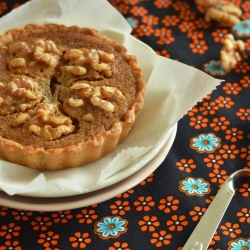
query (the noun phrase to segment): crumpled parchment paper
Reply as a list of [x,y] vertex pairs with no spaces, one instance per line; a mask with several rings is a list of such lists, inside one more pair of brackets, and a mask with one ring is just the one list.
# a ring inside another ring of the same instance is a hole
[[50,23],[64,24],[68,26],[73,25],[93,28],[124,45],[130,54],[136,55],[138,59],[138,64],[144,72],[144,79],[147,83],[147,90],[145,94],[145,106],[139,115],[133,128],[126,139],[114,151],[97,161],[78,168],[53,171],[42,171],[30,169],[0,160],[0,188],[10,195],[19,194],[24,194],[40,196],[59,196],[79,194],[97,189],[99,184],[112,175],[129,166],[131,159],[135,160],[150,152],[151,148],[160,147],[164,144],[169,129],[194,105],[213,90],[220,84],[220,80],[215,79],[201,71],[181,63],[156,55],[153,50],[130,35],[131,28],[122,15],[105,0],[32,0],[0,19],[0,35],[12,28],[22,28],[29,23],[43,24]]

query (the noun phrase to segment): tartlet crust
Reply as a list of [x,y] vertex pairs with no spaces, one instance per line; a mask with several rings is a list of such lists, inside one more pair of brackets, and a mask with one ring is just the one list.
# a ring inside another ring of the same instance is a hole
[[72,32],[90,35],[99,39],[106,43],[110,44],[123,58],[130,67],[133,74],[136,80],[136,91],[133,102],[127,111],[121,119],[113,124],[108,130],[102,131],[94,136],[76,144],[54,148],[35,147],[32,145],[24,145],[21,143],[13,140],[0,137],[0,156],[10,162],[36,169],[53,170],[76,167],[92,162],[102,157],[113,150],[126,138],[143,106],[143,97],[146,87],[146,85],[142,79],[142,71],[137,65],[137,61],[136,57],[132,55],[128,55],[126,49],[115,41],[110,39],[107,37],[100,34],[96,30],[87,28],[82,28],[75,26],[67,27],[63,25],[51,24],[41,26],[33,24],[29,24],[23,29],[16,29],[10,30],[0,37],[0,46],[2,47],[6,46],[10,43],[30,34],[49,32]]

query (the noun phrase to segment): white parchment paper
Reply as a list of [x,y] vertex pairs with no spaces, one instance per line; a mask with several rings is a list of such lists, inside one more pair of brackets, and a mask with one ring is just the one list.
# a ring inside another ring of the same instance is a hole
[[53,171],[42,171],[30,169],[0,160],[0,188],[10,195],[21,194],[37,193],[41,196],[49,191],[52,197],[59,190],[73,194],[77,194],[87,192],[104,180],[129,165],[133,161],[143,156],[153,148],[158,147],[168,130],[195,104],[208,94],[212,92],[220,82],[201,71],[178,62],[156,55],[153,50],[130,35],[131,28],[122,15],[105,0],[33,0],[23,5],[0,19],[0,34],[12,28],[22,28],[29,23],[43,24],[50,23],[64,24],[68,26],[75,25],[94,28],[111,38],[116,40],[127,48],[129,53],[137,56],[139,65],[144,73],[144,79],[147,83],[147,90],[145,96],[145,105],[128,137],[111,153],[97,161],[78,168]]

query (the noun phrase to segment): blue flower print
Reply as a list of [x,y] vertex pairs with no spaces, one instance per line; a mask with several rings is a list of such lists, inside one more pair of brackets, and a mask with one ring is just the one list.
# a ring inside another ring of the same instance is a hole
[[212,60],[210,61],[209,62],[204,64],[203,67],[205,72],[213,76],[222,76],[226,74],[227,72],[227,71],[223,69],[219,60],[218,61]]
[[242,250],[242,249],[246,250],[250,250],[250,239],[246,240],[245,239],[242,239],[232,242],[229,243],[230,247],[229,249],[232,250]]
[[191,140],[190,147],[194,149],[200,153],[205,153],[209,152],[209,153],[213,152],[218,148],[220,147],[220,138],[216,137],[213,133],[208,133],[210,134],[202,134],[197,137],[195,137],[191,138]]
[[187,177],[187,178],[181,181],[180,180],[180,185],[179,189],[180,191],[185,193],[189,196],[203,196],[208,193],[210,192],[210,184],[203,179],[204,178],[200,178],[194,179],[196,178]]
[[100,238],[105,239],[111,238],[115,238],[119,237],[121,233],[125,233],[127,230],[127,220],[123,219],[122,219],[118,216],[114,217],[105,217],[100,221],[95,224],[95,233],[99,235]]
[[234,33],[239,37],[246,37],[250,36],[250,20],[246,20],[242,21],[235,25],[232,30],[233,30]]
[[138,23],[138,22],[135,18],[131,17],[129,17],[125,19],[127,20],[127,21],[133,29],[137,27]]

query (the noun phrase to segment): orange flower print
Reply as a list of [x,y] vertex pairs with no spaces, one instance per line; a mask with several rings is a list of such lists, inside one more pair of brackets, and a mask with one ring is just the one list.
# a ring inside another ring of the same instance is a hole
[[132,193],[133,195],[134,191],[135,190],[131,189],[123,193],[116,196],[118,198],[128,198]]
[[135,36],[138,37],[146,36],[150,36],[154,31],[152,27],[153,26],[142,24],[136,29],[136,31]]
[[8,207],[2,206],[0,206],[0,216],[4,216],[8,213],[5,212],[8,210]]
[[81,249],[86,248],[87,245],[91,243],[92,240],[91,239],[89,236],[89,233],[85,232],[85,233],[80,232],[76,232],[73,237],[72,235],[69,239],[70,242],[72,247],[74,248]]
[[248,146],[241,149],[240,152],[240,157],[243,159],[249,160],[250,162],[250,145],[248,145]]
[[219,96],[215,101],[220,108],[228,108],[228,109],[232,107],[234,104],[234,103],[230,97],[227,97]]
[[0,2],[0,14],[2,14],[8,9],[7,2],[3,1],[5,2],[1,1],[3,2]]
[[13,5],[13,9],[17,8],[23,4],[14,3],[16,4]]
[[240,108],[236,114],[240,119],[240,120],[245,121],[250,121],[250,108],[244,109],[245,108]]
[[179,11],[184,11],[190,9],[190,5],[185,1],[174,1],[172,5],[172,8],[173,6],[174,10]]
[[192,117],[191,116],[189,125],[193,127],[198,130],[198,129],[207,127],[208,119],[203,117],[204,116],[199,115],[196,117]]
[[196,17],[196,13],[191,11],[192,10],[187,10],[183,9],[185,10],[181,10],[179,14],[180,19],[186,20],[186,21],[190,20],[194,20]]
[[225,117],[221,117],[217,118],[218,117],[214,118],[210,124],[210,128],[211,127],[215,130],[213,131],[226,130],[227,128],[227,127],[230,123]]
[[15,240],[13,241],[8,240],[8,242],[7,240],[4,244],[4,246],[0,246],[0,249],[3,250],[11,250],[9,249],[14,250],[20,250],[22,249],[20,245],[19,246],[19,242]]
[[216,196],[211,196],[204,201],[209,205],[210,205],[215,197]]
[[240,189],[239,187],[239,192],[241,193],[243,197],[249,197],[250,195],[250,187],[248,183],[244,183]]
[[129,247],[128,243],[124,242],[123,243],[117,242],[115,242],[113,246],[109,247],[108,250],[131,250]]
[[242,0],[227,0],[227,2],[229,2],[238,7],[240,7],[242,3]]
[[208,48],[208,47],[205,41],[206,40],[197,39],[193,39],[193,41],[194,42],[190,43],[189,47],[190,47],[193,53],[204,54],[206,50],[207,52]]
[[204,162],[205,162],[207,167],[211,168],[211,167],[215,168],[219,168],[220,166],[224,164],[224,161],[223,161],[221,156],[220,155],[208,154],[208,155],[205,159],[204,157]]
[[207,94],[207,96],[203,98],[202,97],[202,102],[203,102],[207,101],[211,99],[211,94]]
[[[249,20],[250,18],[250,12],[246,12],[242,14],[241,19],[244,20]],[[246,47],[246,46],[245,45],[245,47]],[[249,49],[248,48],[248,50],[249,50]]]
[[40,234],[39,236],[38,243],[44,246],[45,249],[50,250],[52,249],[52,245],[53,246],[53,250],[59,250],[59,248],[54,248],[54,246],[58,243],[59,235],[54,233],[53,231],[48,231],[48,232]]
[[128,5],[120,3],[121,4],[118,4],[114,3],[113,5],[120,13],[124,14],[124,15],[128,13],[130,9]]
[[205,18],[197,18],[194,22],[195,27],[199,29],[206,29],[210,27],[211,26],[211,22],[207,22],[203,19]]
[[67,223],[68,221],[69,220],[73,218],[73,217],[70,210],[67,210],[63,211],[59,211],[55,213],[52,214],[52,216],[54,219],[53,221],[56,223]]
[[[245,42],[245,48],[248,52],[250,49],[250,39],[247,39]],[[248,13],[247,14],[247,18],[245,19],[250,19],[250,12]],[[243,15],[244,17],[244,14]]]
[[[250,88],[250,77],[249,76],[245,76],[240,80],[240,84],[241,84],[243,88]],[[250,42],[250,39],[249,40]]]
[[193,30],[189,32],[188,30],[187,37],[192,39],[193,40],[198,38],[199,39],[203,39],[204,37],[204,32],[203,31]]
[[196,206],[193,208],[195,209],[189,212],[190,216],[192,216],[192,220],[195,221],[196,221],[200,220],[204,213],[205,213],[206,209],[207,208],[202,208],[198,206]]
[[19,210],[17,209],[12,211],[12,215],[14,216],[15,220],[20,220],[27,221],[29,218],[30,217],[33,215],[33,212],[29,211]]
[[202,107],[201,106],[199,110],[202,112],[202,115],[206,115],[210,114],[211,115],[215,114],[215,110],[216,112],[219,108],[216,104],[215,102],[203,102]]
[[174,197],[170,195],[171,196],[167,196],[164,200],[164,198],[160,200],[160,205],[158,206],[159,210],[163,210],[166,213],[170,213],[172,211],[176,211],[178,209],[179,205],[179,199],[175,198]]
[[239,154],[239,150],[235,147],[237,146],[233,144],[231,145],[223,145],[219,151],[219,152],[222,156],[225,159],[229,158],[231,159],[235,159],[236,155]]
[[205,11],[205,9],[201,6],[197,6],[197,10],[198,9],[200,13],[204,13]]
[[245,1],[247,2],[242,3],[241,8],[246,12],[250,10],[250,2],[249,1]]
[[192,116],[193,116],[198,112],[198,108],[195,106],[193,106],[191,110],[188,111],[187,115],[191,117]]
[[21,230],[21,227],[16,225],[15,223],[8,223],[10,224],[1,226],[0,236],[5,237],[5,239],[9,240],[12,239],[13,235],[15,237],[19,235],[19,231]]
[[172,235],[167,233],[165,230],[161,230],[158,234],[158,232],[154,232],[152,235],[152,237],[150,241],[152,245],[153,244],[157,246],[155,247],[159,247],[158,248],[163,246],[164,245],[169,245],[171,242]]
[[225,35],[229,34],[228,33],[228,30],[226,29],[216,29],[216,30],[212,32],[212,36],[213,36],[215,42],[222,43],[223,43],[225,39]]
[[237,212],[237,217],[239,217],[239,221],[242,223],[245,222],[250,223],[250,209],[246,208],[242,208],[240,212]]
[[219,236],[217,231],[216,231],[210,243],[210,245],[215,245],[216,243],[216,242],[220,241],[221,237]]
[[211,178],[211,182],[218,183],[219,183],[221,186],[228,177],[227,172],[224,170],[214,169],[212,173],[209,173],[209,177]]
[[164,50],[158,51],[155,52],[159,55],[161,55],[167,58],[171,58],[170,54],[169,53],[166,49],[162,49]]
[[229,82],[225,84],[222,88],[226,93],[227,94],[229,94],[238,95],[242,89],[242,87],[237,83],[229,83]]
[[155,0],[154,3],[154,5],[158,8],[167,8],[172,4],[172,0]]
[[36,217],[35,221],[32,221],[31,224],[32,225],[34,230],[40,230],[44,231],[47,230],[48,227],[52,225],[52,222],[51,222],[49,217],[43,217],[40,216]]
[[167,15],[163,18],[162,23],[166,26],[176,26],[180,19],[175,15]]
[[91,209],[90,209],[85,208],[81,210],[81,213],[79,213],[76,215],[76,219],[77,218],[79,223],[85,223],[89,224],[93,223],[94,220],[97,219],[97,213],[96,215],[95,210]]
[[232,238],[236,238],[238,234],[239,234],[243,231],[240,228],[239,224],[235,223],[235,224],[230,223],[232,222],[228,222],[226,223],[224,224],[226,225],[223,225],[220,227],[224,235],[227,235],[231,237]]
[[142,23],[146,23],[148,25],[158,25],[159,19],[159,17],[152,15],[150,15],[146,16],[148,15],[142,17]]
[[128,4],[133,5],[137,4],[141,1],[139,0],[125,0],[121,1],[125,3],[123,4]]
[[158,227],[160,224],[160,222],[159,222],[157,217],[155,216],[151,216],[151,217],[147,215],[145,215],[142,220],[141,219],[138,223],[141,228],[142,231],[148,231],[152,232],[155,231],[155,227]]
[[196,28],[193,22],[183,21],[185,22],[183,22],[178,26],[181,31],[184,32],[191,32],[195,30],[196,30]]
[[234,69],[236,73],[241,73],[245,74],[250,70],[250,66],[248,62],[246,61],[239,61]]
[[152,198],[152,196],[146,196],[148,197],[140,196],[137,201],[134,202],[134,206],[135,206],[137,211],[147,211],[151,210],[151,206],[152,208],[155,204],[155,203]]
[[181,231],[185,228],[184,227],[188,225],[188,221],[186,220],[186,216],[184,215],[179,215],[181,216],[176,215],[172,215],[170,220],[167,221],[166,224],[169,228],[170,231]]
[[172,35],[172,30],[164,28],[160,28],[162,29],[156,29],[154,35],[157,37],[159,37],[159,39],[156,43],[160,45],[168,44],[172,43],[175,39]]
[[225,131],[225,135],[226,133],[225,138],[227,140],[229,140],[234,143],[235,142],[238,140],[242,140],[244,136],[244,134],[242,130],[239,130],[235,127],[231,128],[233,129],[229,129]]
[[147,11],[144,7],[140,6],[134,6],[130,9],[130,13],[131,13],[135,16],[143,16],[147,15],[148,11],[148,9]]
[[120,200],[118,200],[114,203],[116,204],[113,204],[110,206],[112,214],[124,215],[127,211],[130,211],[129,201],[123,201],[123,202]]
[[195,164],[193,159],[181,159],[180,162],[176,162],[176,166],[177,165],[179,170],[184,171],[186,171],[188,173],[192,172],[192,170],[196,168],[196,164]]
[[143,186],[146,185],[148,183],[149,183],[153,181],[154,173],[152,173],[148,176],[150,177],[148,177],[139,184]]

